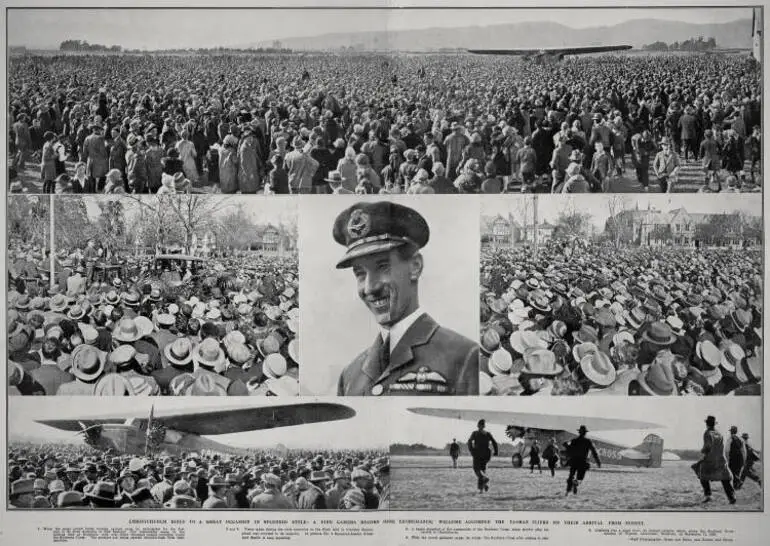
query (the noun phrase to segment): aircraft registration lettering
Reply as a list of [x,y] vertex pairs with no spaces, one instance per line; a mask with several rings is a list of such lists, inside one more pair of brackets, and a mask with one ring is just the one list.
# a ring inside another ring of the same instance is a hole
[[621,461],[622,457],[617,451],[606,448],[601,448],[601,447],[597,449],[598,454],[602,457]]

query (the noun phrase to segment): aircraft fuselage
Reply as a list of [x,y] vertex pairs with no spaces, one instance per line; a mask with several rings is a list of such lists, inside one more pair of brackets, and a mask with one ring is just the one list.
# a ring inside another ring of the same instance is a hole
[[[663,444],[662,439],[655,435],[648,435],[642,444],[632,448],[596,438],[591,439],[603,464],[618,466],[639,467],[659,467]],[[551,438],[555,438],[560,454],[560,464],[565,464],[567,459],[564,444],[577,437],[575,433],[564,431],[555,431],[539,429],[527,429],[523,431],[519,429],[523,434],[523,442],[514,442],[517,450],[513,457],[515,467],[517,454],[522,464],[527,465],[531,447],[535,439],[539,442],[541,454],[548,444]]]

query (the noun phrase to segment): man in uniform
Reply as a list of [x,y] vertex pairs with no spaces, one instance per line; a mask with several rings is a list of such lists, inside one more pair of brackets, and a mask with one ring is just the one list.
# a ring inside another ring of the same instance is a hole
[[346,253],[338,263],[337,268],[352,268],[357,282],[358,295],[374,316],[380,328],[380,333],[371,347],[360,354],[343,371],[338,382],[338,395],[472,395],[478,392],[478,364],[479,350],[476,343],[436,323],[419,305],[418,286],[424,263],[419,250],[427,244],[430,230],[424,218],[417,211],[402,205],[385,201],[370,203],[357,203],[341,213],[334,222],[333,235],[336,242],[347,247]]
[[490,433],[485,430],[485,419],[480,419],[477,424],[477,430],[472,433],[468,441],[468,448],[473,460],[473,470],[477,477],[477,486],[480,493],[489,490],[489,478],[486,474],[486,466],[492,455],[491,445],[494,451],[494,456],[498,456],[498,444]]
[[449,452],[452,462],[453,468],[457,468],[457,461],[459,456],[460,448],[459,444],[457,442],[455,437],[449,447]]
[[567,447],[567,451],[569,460],[570,472],[568,477],[566,495],[571,491],[575,494],[577,494],[578,487],[584,478],[586,473],[590,467],[588,460],[589,453],[594,459],[598,467],[601,468],[601,462],[597,452],[591,440],[586,437],[587,429],[583,424],[578,429],[579,436],[570,441]]

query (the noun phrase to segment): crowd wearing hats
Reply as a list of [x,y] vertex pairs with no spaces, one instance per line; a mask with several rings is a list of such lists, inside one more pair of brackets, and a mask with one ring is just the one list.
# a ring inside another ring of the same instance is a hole
[[142,457],[95,452],[89,448],[64,444],[46,444],[12,443],[9,448],[8,471],[10,507],[26,509],[228,509],[284,510],[365,510],[388,509],[390,500],[390,463],[387,454],[376,450],[293,450],[283,453],[267,450],[255,450],[247,455],[229,455],[210,452],[182,454],[178,456],[158,455]]
[[[41,174],[46,190],[137,192],[179,191],[169,177],[181,175],[182,188],[206,186],[227,193],[499,193],[516,182],[523,191],[611,191],[608,179],[624,173],[626,156],[630,154],[641,184],[647,188],[648,166],[664,137],[671,140],[675,152],[701,159],[706,173],[723,170],[739,178],[746,158],[753,162],[745,184],[752,184],[761,155],[761,93],[759,65],[748,58],[717,55],[683,55],[607,56],[540,65],[507,58],[463,55],[377,56],[337,56],[318,54],[269,56],[22,56],[9,59],[9,121],[14,171],[22,171],[29,153],[40,154]],[[57,183],[63,167],[60,156],[85,163],[84,184]]]
[[566,257],[556,242],[536,253],[530,249],[484,251],[481,264],[481,365],[480,391],[485,394],[516,395],[760,395],[762,382],[762,256],[760,251],[724,249],[638,248],[617,249],[601,246],[588,246],[577,256]]
[[62,261],[57,283],[49,289],[49,278],[41,279],[48,264],[39,249],[27,249],[9,272],[7,339],[9,351],[8,382],[10,395],[102,395],[106,396],[205,395],[255,395],[298,396],[299,328],[297,257],[233,256],[210,259],[195,276],[178,283],[164,282],[161,273],[145,263],[129,278],[96,279],[86,272],[93,267],[76,252]]

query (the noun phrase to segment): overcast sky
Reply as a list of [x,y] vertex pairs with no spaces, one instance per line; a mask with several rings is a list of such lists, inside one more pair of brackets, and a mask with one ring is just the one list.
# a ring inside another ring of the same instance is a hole
[[[271,196],[267,198],[263,196],[248,196],[236,195],[234,196],[214,196],[205,198],[223,200],[223,206],[216,212],[217,216],[228,214],[234,211],[239,205],[243,205],[244,212],[250,216],[253,222],[262,224],[267,223],[277,224],[282,223],[297,223],[297,199],[289,196]],[[92,220],[98,218],[100,212],[98,204],[99,200],[114,200],[114,197],[89,196],[80,196],[76,197],[66,197],[70,199],[81,199],[85,202],[88,216]],[[129,197],[121,197],[126,214],[129,218],[137,213],[139,205],[135,200]],[[157,203],[157,196],[140,196],[143,200],[148,201],[154,207]]]
[[[754,446],[761,447],[761,401],[759,397],[657,397],[653,400],[646,397],[617,398],[609,397],[552,397],[546,400],[538,396],[512,399],[507,397],[467,398],[439,401],[435,399],[393,399],[390,420],[394,422],[393,443],[421,443],[434,447],[443,447],[454,438],[464,443],[476,426],[475,422],[416,415],[405,409],[412,407],[427,407],[461,409],[472,409],[594,417],[604,417],[637,420],[660,424],[660,429],[597,432],[589,435],[629,446],[638,445],[647,433],[656,433],[664,439],[664,449],[700,449],[706,415],[715,415],[719,423],[718,429],[727,436],[730,426],[734,424],[754,438]],[[487,425],[488,429],[498,442],[509,441],[505,435],[505,427],[501,425]]]
[[[124,412],[134,415],[149,415],[150,407],[154,403],[156,415],[165,410],[188,408],[193,411],[203,408],[219,408],[270,405],[292,403],[292,400],[280,400],[260,398],[183,398],[169,397],[165,398],[69,397],[64,404],[62,397],[36,397],[32,398],[10,397],[9,402],[9,419],[8,432],[11,439],[18,435],[39,437],[52,440],[71,440],[75,434],[36,423],[38,419],[96,418],[100,416],[116,416]],[[379,400],[350,399],[336,400],[326,399],[325,402],[339,402],[356,410],[357,415],[350,419],[317,424],[278,428],[269,430],[213,436],[209,437],[217,442],[240,447],[275,447],[279,442],[290,448],[338,447],[343,448],[383,448],[390,443],[381,426],[383,411]],[[315,399],[303,398],[302,402],[316,401]]]
[[[639,209],[646,209],[649,205],[653,208],[666,212],[683,206],[689,213],[720,213],[740,210],[752,215],[762,216],[762,200],[748,194],[722,195],[717,199],[707,194],[686,194],[637,196],[629,194],[624,196],[626,208],[635,208],[637,202]],[[502,197],[481,197],[481,211],[483,216],[493,216],[500,214],[505,217],[510,211],[516,219],[524,212],[523,201],[527,200],[531,203],[532,195],[513,195]],[[593,223],[602,230],[609,215],[607,204],[611,196],[599,194],[584,194],[569,197],[575,208],[582,212],[591,214]],[[555,222],[561,212],[570,204],[563,196],[539,195],[538,217],[539,221]],[[532,221],[532,208],[531,204],[527,210],[528,222]]]
[[[652,18],[698,23],[722,23],[751,17],[751,8],[633,9],[499,9],[455,10],[385,9],[348,10],[332,9],[271,10],[219,9],[196,10],[182,9],[86,9],[12,9],[8,11],[8,44],[41,49],[58,49],[58,44],[67,39],[78,39],[106,45],[118,45],[132,49],[150,49],[227,46],[238,46],[271,40],[343,32],[357,32],[433,28],[440,27],[449,28],[523,22],[549,21],[577,28],[612,25],[635,19]],[[336,5],[350,4],[376,6],[384,2],[364,2],[360,0],[335,0]],[[506,4],[506,2],[484,1],[486,6]],[[308,2],[294,0],[283,4],[303,5]],[[115,1],[114,6],[126,5],[126,2]],[[402,1],[398,4],[411,4],[415,2]]]

